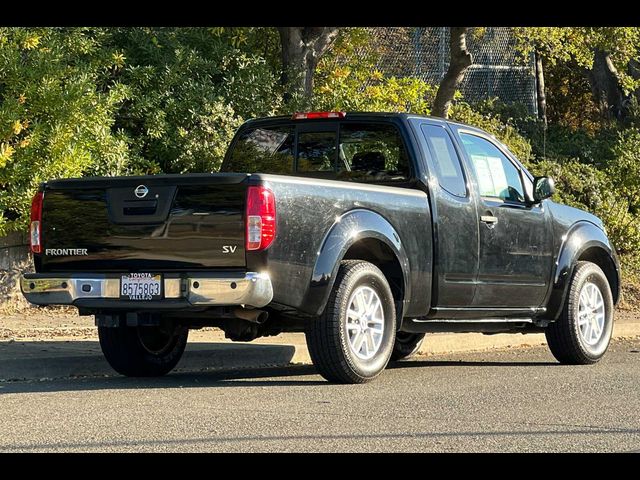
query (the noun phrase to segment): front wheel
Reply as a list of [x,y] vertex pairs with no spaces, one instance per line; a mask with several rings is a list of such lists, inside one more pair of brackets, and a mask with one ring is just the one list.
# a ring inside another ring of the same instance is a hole
[[357,260],[349,260],[341,262],[335,285],[322,315],[310,322],[306,332],[307,343],[312,362],[323,377],[330,381],[340,383],[364,383],[377,377],[385,368],[389,360],[393,349],[396,325],[394,299],[384,274],[374,264]]
[[162,376],[171,371],[177,364],[181,358],[186,346],[188,335],[188,329],[171,325],[164,326],[118,327],[99,327],[98,331],[101,348],[106,359],[113,369],[122,375],[138,377]]
[[613,325],[613,299],[608,281],[602,270],[592,262],[580,261],[575,267],[567,295],[563,310],[558,320],[547,327],[545,333],[550,350],[556,359],[563,364],[591,364],[597,362],[605,353],[611,340]]

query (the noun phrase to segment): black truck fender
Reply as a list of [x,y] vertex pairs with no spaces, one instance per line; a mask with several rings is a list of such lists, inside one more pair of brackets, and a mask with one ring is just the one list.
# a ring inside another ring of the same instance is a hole
[[[309,287],[304,301],[305,309],[309,314],[321,315],[334,285],[341,260],[349,258],[358,258],[375,264],[383,271],[389,282],[398,306],[404,311],[411,297],[409,275],[410,269],[408,257],[396,230],[384,217],[372,211],[363,209],[355,209],[347,212],[337,219],[328,231],[321,244],[314,267]],[[397,311],[398,327],[399,329],[403,312]]]
[[588,221],[579,221],[572,226],[564,238],[557,258],[552,280],[552,287],[545,317],[551,320],[556,320],[560,316],[569,287],[569,280],[572,276],[576,263],[581,260],[590,261],[598,265],[606,275],[610,285],[614,303],[617,304],[619,298],[620,282],[620,268],[617,256],[605,232],[599,227]]

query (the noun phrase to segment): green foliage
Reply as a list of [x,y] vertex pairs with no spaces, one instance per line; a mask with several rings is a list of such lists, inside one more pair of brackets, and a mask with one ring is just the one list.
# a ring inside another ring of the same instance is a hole
[[320,87],[314,99],[313,108],[323,110],[385,112],[409,112],[419,114],[429,114],[432,101],[436,88],[418,79],[410,78],[383,78],[379,72],[372,72],[370,77],[373,81],[368,85],[362,87],[365,79],[356,72],[352,72],[348,67],[338,67],[328,79]]
[[611,185],[605,173],[593,166],[582,163],[575,159],[563,160],[550,160],[546,159],[535,163],[530,166],[531,173],[537,176],[550,176],[554,178],[557,191],[553,199],[563,203],[595,212],[604,206],[607,193],[611,191]]
[[625,198],[629,202],[631,212],[635,214],[640,213],[640,131],[634,128],[619,133],[617,141],[612,148],[613,157],[609,162],[605,170],[612,183],[617,194]]
[[593,133],[581,129],[575,130],[562,125],[550,125],[545,138],[546,149],[544,158],[542,144],[544,131],[539,123],[528,122],[528,128],[536,159],[528,166],[534,175],[551,175],[556,181],[557,192],[555,199],[563,203],[592,212],[602,220],[609,236],[618,251],[623,257],[625,266],[634,263],[634,259],[640,252],[640,132],[633,128],[621,131],[609,126]]
[[612,170],[604,170],[572,159],[567,161],[559,160],[545,160],[532,165],[531,170],[534,175],[545,175],[553,177],[556,182],[557,191],[554,200],[592,212],[603,221],[609,237],[618,251],[622,255],[640,252],[640,216],[633,200],[618,186],[621,181]]
[[418,79],[407,77],[402,78],[386,77],[375,67],[378,56],[374,50],[363,56],[358,53],[360,48],[370,42],[370,34],[364,28],[353,28],[346,31],[339,37],[331,54],[322,59],[318,67],[315,82],[315,92],[312,108],[320,110],[387,112],[409,112],[428,115],[436,92],[437,88]]
[[140,173],[212,171],[218,170],[228,143],[244,118],[274,114],[280,106],[282,97],[276,75],[262,56],[243,49],[252,39],[256,29],[158,28],[125,28],[114,31],[111,42],[121,50],[127,64],[121,74],[121,81],[128,85],[132,93],[129,101],[124,104],[118,113],[116,124],[132,141],[132,156],[136,160],[131,169]]
[[116,171],[123,170],[128,160],[127,138],[112,130],[114,113],[129,94],[129,90],[117,81],[104,82],[106,73],[120,70],[116,51],[100,46],[104,32],[98,29],[66,28],[1,28],[0,33],[0,212],[0,235],[25,227],[31,198],[40,182],[54,178],[80,176],[96,165],[109,165]]
[[640,80],[634,78],[627,73],[627,65],[631,59],[637,58],[640,45],[640,29],[633,27],[515,27],[514,31],[520,52],[525,57],[536,51],[541,54],[552,65],[558,62],[574,62],[576,66],[584,68],[592,68],[595,49],[611,52],[611,58],[618,71],[622,85],[628,93],[640,86]]
[[273,29],[256,28],[1,28],[0,33],[0,211],[0,235],[24,228],[27,221],[30,201],[39,183],[52,178],[92,175],[108,175],[217,170],[231,138],[244,118],[274,114],[281,108],[282,100],[278,69],[274,65],[279,59],[277,32]]
[[525,105],[519,104],[506,104],[495,98],[472,104],[473,110],[488,116],[494,117],[504,124],[512,126],[531,143],[531,157],[541,159],[548,158],[565,161],[575,159],[581,162],[602,167],[612,158],[612,148],[618,137],[618,129],[610,126],[596,129],[578,128],[574,125],[568,125],[564,122],[550,123],[546,129],[541,121],[528,113]]

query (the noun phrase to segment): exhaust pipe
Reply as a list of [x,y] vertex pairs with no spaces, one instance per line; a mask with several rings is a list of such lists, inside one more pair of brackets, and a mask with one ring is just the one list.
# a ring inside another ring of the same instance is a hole
[[261,324],[265,323],[269,315],[267,311],[255,309],[236,308],[233,312],[236,318],[248,321],[252,323]]

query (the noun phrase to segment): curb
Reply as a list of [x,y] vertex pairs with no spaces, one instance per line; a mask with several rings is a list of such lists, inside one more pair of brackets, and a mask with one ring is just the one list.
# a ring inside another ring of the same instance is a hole
[[[546,345],[546,339],[544,333],[530,334],[499,334],[487,335],[480,333],[433,333],[427,335],[417,355],[421,356],[482,351],[494,349],[528,347]],[[640,322],[626,322],[622,323],[614,323],[613,338],[631,337],[640,336]],[[311,360],[305,343],[297,343],[294,345],[296,350],[290,363],[311,364]]]
[[[465,333],[461,334],[452,333],[434,334],[426,338],[423,346],[417,354],[422,355],[479,351],[500,348],[513,348],[546,345],[546,339],[544,333],[528,334],[506,334],[484,335],[480,333]],[[613,338],[640,336],[640,322],[614,322]]]

